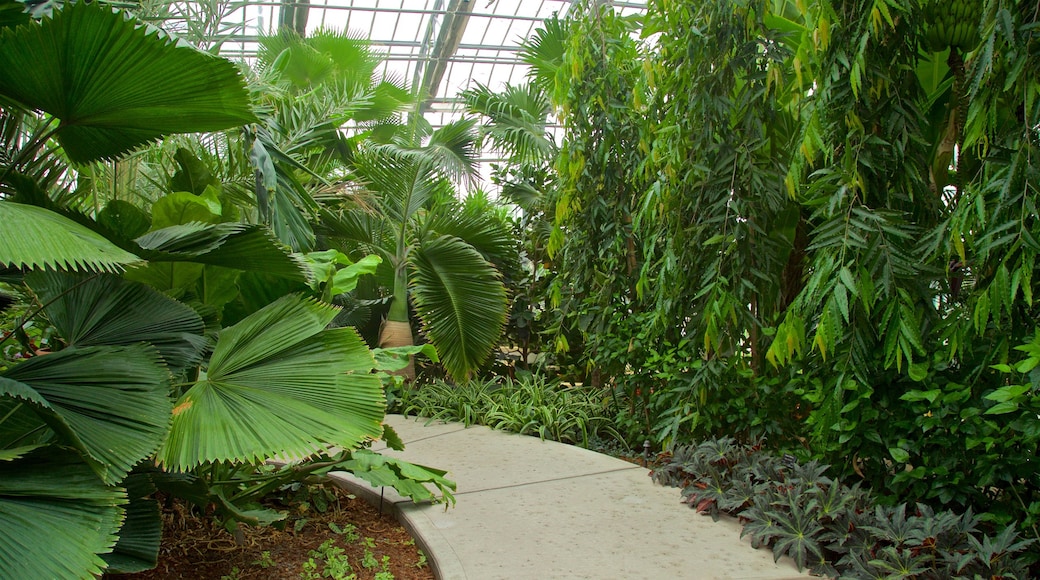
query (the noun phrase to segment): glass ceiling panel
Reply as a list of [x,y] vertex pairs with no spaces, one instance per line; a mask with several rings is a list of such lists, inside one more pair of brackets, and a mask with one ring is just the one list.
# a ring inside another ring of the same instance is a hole
[[[423,113],[435,128],[460,117],[459,93],[480,83],[499,91],[507,84],[521,84],[528,70],[518,59],[519,44],[554,13],[566,17],[572,6],[572,0],[311,0],[306,20],[306,31],[311,32],[323,27],[345,30],[370,40],[374,49],[384,54],[385,60],[379,72],[399,78],[413,89],[429,83],[429,97]],[[211,41],[222,41],[221,54],[231,59],[250,58],[257,53],[257,36],[277,32],[283,6],[281,2],[247,0],[243,3],[234,2],[222,20],[225,29]],[[646,11],[645,1],[604,1],[624,15]],[[484,152],[485,163],[497,158],[492,152]]]

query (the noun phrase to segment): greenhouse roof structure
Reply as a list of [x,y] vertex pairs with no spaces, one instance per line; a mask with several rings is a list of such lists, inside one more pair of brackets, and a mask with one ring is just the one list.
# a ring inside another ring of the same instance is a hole
[[[506,84],[522,84],[528,69],[518,58],[520,43],[534,32],[544,20],[554,14],[565,18],[574,3],[570,0],[295,0],[276,1],[248,0],[228,4],[221,18],[221,53],[230,59],[249,58],[257,53],[257,38],[286,27],[307,33],[323,28],[344,30],[370,40],[374,49],[386,56],[382,72],[402,80],[422,97],[420,107],[427,120],[436,128],[459,117],[459,93],[479,82],[493,90],[499,90]],[[646,11],[646,1],[603,1],[625,15]]]

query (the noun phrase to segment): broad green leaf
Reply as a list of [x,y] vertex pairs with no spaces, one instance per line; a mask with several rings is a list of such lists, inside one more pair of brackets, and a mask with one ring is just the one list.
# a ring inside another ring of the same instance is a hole
[[1029,385],[1011,385],[996,389],[995,391],[986,395],[985,398],[1000,403],[1014,400],[1029,392],[1031,388]]
[[177,149],[174,157],[180,167],[170,180],[169,190],[176,192],[187,192],[201,196],[210,188],[219,188],[221,183],[212,173],[207,166],[187,149],[182,147]]
[[220,310],[225,305],[235,299],[240,293],[237,283],[242,273],[237,270],[215,266],[206,265],[203,269],[201,281],[201,299],[204,304]]
[[187,290],[195,287],[202,276],[205,268],[203,264],[184,262],[157,262],[147,263],[128,269],[124,275],[125,279],[144,284],[175,299],[180,299]]
[[897,447],[892,447],[888,449],[889,453],[893,460],[899,463],[904,464],[908,462],[910,457],[909,453],[905,450]]
[[1022,373],[1027,373],[1036,368],[1039,363],[1040,365],[1040,358],[1034,357],[1029,357],[1018,362],[1014,367],[1017,372]]
[[97,216],[98,223],[112,232],[118,232],[123,238],[130,239],[136,238],[149,230],[151,226],[151,216],[140,208],[128,202],[121,200],[112,200],[107,203],[105,207]]
[[397,432],[389,424],[383,424],[383,433],[381,439],[386,443],[388,448],[397,451],[403,451],[405,447],[405,444]]
[[1004,414],[1016,411],[1019,407],[1018,403],[1010,401],[1004,401],[1006,402],[1001,402],[986,410],[985,414],[990,415]]
[[165,361],[173,369],[182,369],[199,363],[206,344],[203,321],[194,310],[142,284],[131,282],[111,275],[87,276],[47,272],[30,274],[25,280],[46,306],[44,312],[66,343],[72,346],[129,345],[145,342],[157,348]]
[[305,266],[295,257],[263,227],[236,223],[224,223],[211,225],[193,223],[167,227],[147,234],[135,240],[143,249],[142,254],[152,262],[179,261],[206,264],[241,270],[260,272],[300,281],[307,281]]
[[413,252],[410,263],[413,273],[411,288],[414,298],[416,310],[431,341],[437,347],[442,362],[452,377],[463,378],[475,371],[490,355],[503,331],[507,306],[506,293],[497,271],[475,250],[458,239],[445,236],[425,242]]
[[12,580],[35,580],[43,578],[75,578],[90,579],[99,576],[105,564],[99,555],[109,552],[116,541],[116,533],[123,519],[122,505],[127,502],[124,490],[103,484],[92,471],[71,453],[41,453],[13,462],[0,462],[0,555],[0,577]]
[[908,370],[909,377],[916,382],[920,382],[927,378],[930,365],[927,361],[920,362],[909,365]]
[[428,357],[432,362],[438,362],[439,360],[436,350],[432,344],[427,343],[422,345],[417,345],[386,348],[376,348],[371,350],[374,357],[377,370],[388,371],[393,372],[404,368],[408,366],[410,357],[418,354],[422,354]]
[[221,204],[214,191],[211,187],[204,195],[197,195],[187,192],[178,192],[167,194],[155,202],[152,207],[152,229],[159,229],[196,222],[201,223],[219,223],[222,219],[221,215],[222,211]]
[[375,365],[371,353],[352,328],[324,329],[336,314],[335,307],[289,295],[222,331],[213,352],[206,377],[191,387],[177,403],[170,435],[158,455],[162,463],[176,469],[187,469],[211,461],[261,461],[274,456],[303,457],[333,445],[348,449],[381,435],[385,404],[381,383],[371,371]]
[[334,249],[319,252],[312,252],[305,254],[303,258],[311,270],[312,289],[319,290],[320,284],[325,283],[325,294],[329,297],[353,291],[356,287],[359,279],[363,275],[375,273],[382,260],[379,256],[369,254],[354,264],[345,254]]
[[136,147],[170,133],[216,131],[255,122],[243,81],[235,64],[171,40],[103,4],[80,2],[65,4],[50,17],[12,29],[0,29],[0,94],[30,110],[44,111],[60,120],[56,137],[71,160],[80,163],[117,157]]
[[0,238],[0,265],[17,268],[83,270],[114,272],[122,270],[125,265],[139,262],[140,258],[118,247],[99,234],[54,212],[39,207],[0,201],[0,221],[3,225],[3,234]]
[[132,467],[157,449],[167,432],[172,404],[169,394],[169,373],[155,348],[144,345],[72,348],[31,358],[10,368],[0,376],[0,394],[27,402],[67,444],[81,451],[102,480],[111,483],[119,482]]
[[441,492],[444,501],[454,505],[455,499],[451,492],[456,489],[456,483],[444,477],[447,472],[437,469],[411,463],[400,459],[382,455],[366,449],[360,449],[353,452],[351,459],[338,465],[338,467],[349,471],[359,478],[367,481],[374,486],[387,486],[395,488],[398,492],[414,501],[428,501],[437,499],[424,485],[432,484]]
[[901,400],[914,402],[915,401],[920,401],[925,400],[933,404],[942,393],[940,389],[935,389],[926,391],[913,390],[903,394],[900,398]]

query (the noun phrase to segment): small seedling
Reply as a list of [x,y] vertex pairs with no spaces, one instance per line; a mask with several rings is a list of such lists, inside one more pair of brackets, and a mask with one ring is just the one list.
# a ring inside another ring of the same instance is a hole
[[270,552],[265,550],[261,552],[260,558],[252,562],[253,565],[256,565],[264,569],[274,566],[276,562],[275,562],[270,553]]
[[379,564],[372,551],[366,548],[362,560],[362,566],[366,569],[372,569],[376,568]]

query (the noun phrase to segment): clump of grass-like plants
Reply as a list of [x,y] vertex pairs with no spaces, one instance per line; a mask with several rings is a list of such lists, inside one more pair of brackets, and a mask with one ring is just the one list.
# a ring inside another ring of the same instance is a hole
[[588,447],[590,439],[621,438],[606,414],[606,397],[600,390],[587,387],[562,384],[537,374],[519,373],[515,379],[506,377],[483,380],[473,380],[458,384],[441,381],[435,381],[401,397],[400,408],[401,412],[437,420],[460,422],[468,426],[478,424],[501,430]]

